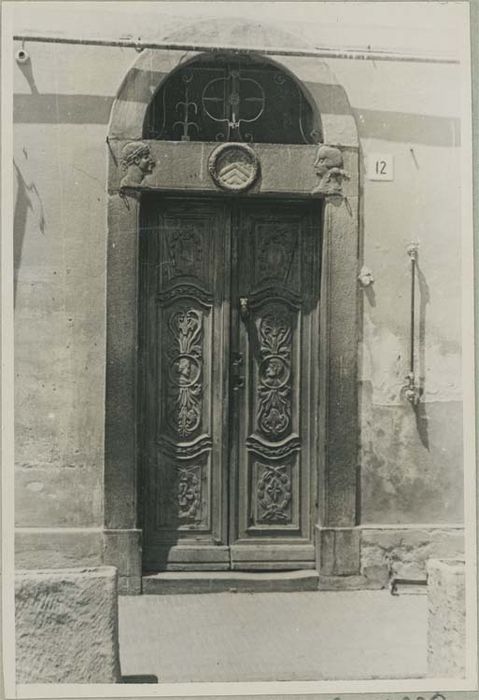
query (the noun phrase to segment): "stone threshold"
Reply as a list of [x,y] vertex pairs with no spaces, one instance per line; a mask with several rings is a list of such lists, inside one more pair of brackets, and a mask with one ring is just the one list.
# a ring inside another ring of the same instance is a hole
[[299,571],[265,572],[220,571],[161,572],[142,576],[142,594],[194,594],[236,592],[240,593],[318,591],[319,576],[316,570],[301,570]]

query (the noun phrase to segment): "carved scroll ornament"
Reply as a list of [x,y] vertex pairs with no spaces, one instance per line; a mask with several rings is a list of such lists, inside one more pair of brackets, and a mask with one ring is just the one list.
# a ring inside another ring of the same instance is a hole
[[279,307],[273,307],[260,323],[259,330],[260,349],[262,360],[259,367],[258,400],[258,423],[261,430],[268,438],[276,440],[283,436],[290,426],[291,414],[291,341],[292,337],[291,322],[284,310]]
[[326,196],[343,196],[342,187],[343,180],[350,178],[343,168],[343,157],[341,151],[335,147],[322,144],[318,148],[313,166],[319,179],[317,186],[313,189],[312,194],[320,194]]
[[168,353],[171,358],[168,377],[169,385],[168,420],[175,433],[182,439],[189,438],[199,426],[201,421],[202,401],[202,344],[203,328],[202,313],[192,309],[183,309],[173,312],[169,320],[169,327],[170,331]]
[[140,141],[132,142],[125,145],[122,150],[120,165],[125,174],[120,183],[120,188],[139,187],[142,183],[144,177],[152,172],[156,162],[152,157],[150,147],[146,144]]

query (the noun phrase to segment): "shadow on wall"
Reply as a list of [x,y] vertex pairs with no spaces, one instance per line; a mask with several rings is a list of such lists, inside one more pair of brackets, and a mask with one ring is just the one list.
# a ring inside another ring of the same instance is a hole
[[[14,266],[14,302],[16,299],[17,285],[19,269],[21,264],[22,249],[26,231],[27,218],[29,208],[32,212],[37,214],[38,228],[43,236],[45,233],[45,221],[43,204],[37,188],[34,182],[27,183],[20,168],[14,160],[13,163],[17,180],[17,194],[14,208],[13,253],[14,258],[13,262]],[[26,161],[28,156],[25,150],[23,151]]]
[[425,340],[426,332],[426,321],[427,305],[430,300],[430,294],[428,285],[424,274],[419,263],[419,254],[418,252],[416,263],[416,269],[419,291],[419,338],[418,361],[418,367],[419,387],[421,399],[418,404],[414,406],[417,430],[422,444],[429,451],[428,417],[426,411],[426,405],[423,399],[425,388],[426,360]]
[[374,308],[375,306],[376,308],[376,297],[374,288],[372,284],[372,283],[365,287],[364,288],[364,294],[366,297],[370,306]]
[[38,88],[37,88],[32,68],[32,62],[28,56],[24,63],[16,62],[19,68],[25,77],[30,88],[32,94],[39,94]]
[[157,683],[159,682],[158,676],[151,674],[153,675],[138,675],[122,676],[121,683],[131,684]]

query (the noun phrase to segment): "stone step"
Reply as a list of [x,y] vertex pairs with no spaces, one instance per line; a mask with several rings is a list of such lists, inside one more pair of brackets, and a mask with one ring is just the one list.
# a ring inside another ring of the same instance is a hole
[[298,571],[262,572],[218,571],[163,572],[142,576],[142,593],[147,594],[189,594],[235,592],[270,592],[313,591],[318,590],[318,573],[313,570],[302,570]]

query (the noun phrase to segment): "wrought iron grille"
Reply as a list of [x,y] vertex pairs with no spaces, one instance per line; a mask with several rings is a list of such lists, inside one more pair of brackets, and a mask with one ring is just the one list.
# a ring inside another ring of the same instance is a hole
[[177,141],[224,141],[297,144],[316,143],[321,140],[319,125],[315,124],[312,109],[296,82],[274,66],[243,61],[220,61],[214,59],[188,66],[175,72],[160,89],[151,102],[146,116],[144,138]]

